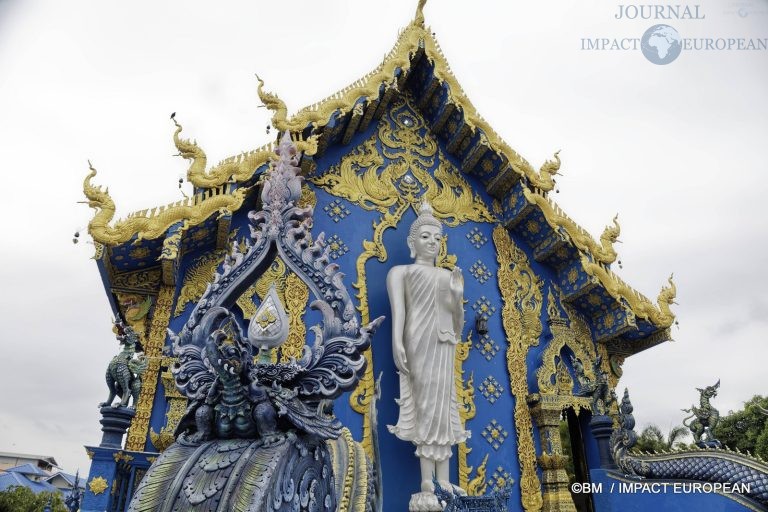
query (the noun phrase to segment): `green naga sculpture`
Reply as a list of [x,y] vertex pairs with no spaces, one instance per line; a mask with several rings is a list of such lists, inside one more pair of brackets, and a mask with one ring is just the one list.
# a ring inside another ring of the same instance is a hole
[[696,445],[700,447],[720,447],[720,443],[711,433],[719,422],[719,411],[710,404],[710,400],[717,396],[717,390],[720,384],[720,379],[714,386],[708,386],[703,389],[695,388],[700,394],[700,403],[699,408],[693,405],[688,409],[683,409],[681,411],[692,414],[683,420],[683,424],[690,430],[694,438]]
[[131,409],[138,399],[142,384],[141,378],[149,363],[143,354],[136,356],[137,348],[141,352],[141,346],[136,333],[131,327],[118,320],[114,323],[118,333],[117,338],[123,347],[120,353],[111,359],[105,375],[107,385],[109,389],[109,398],[104,402],[99,407],[110,407],[117,396],[121,399],[117,407],[129,407],[129,399],[133,398]]

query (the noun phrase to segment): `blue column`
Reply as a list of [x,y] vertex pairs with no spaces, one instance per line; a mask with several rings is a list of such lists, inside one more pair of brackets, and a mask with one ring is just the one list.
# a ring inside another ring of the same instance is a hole
[[597,441],[600,464],[603,469],[618,469],[612,458],[610,446],[610,437],[613,431],[613,421],[610,416],[602,415],[593,416],[589,424],[593,435]]
[[119,455],[122,451],[122,439],[135,414],[135,409],[123,407],[103,407],[100,409],[102,416],[101,422],[103,435],[100,445],[96,447],[86,446],[86,450],[92,455],[92,462],[81,507],[81,512],[102,512],[108,510],[111,504],[112,497],[111,490],[117,474],[117,464],[120,459]]

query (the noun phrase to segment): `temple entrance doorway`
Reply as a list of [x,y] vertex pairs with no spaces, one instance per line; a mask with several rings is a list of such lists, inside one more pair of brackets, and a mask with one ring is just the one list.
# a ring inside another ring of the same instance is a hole
[[560,426],[560,435],[563,454],[569,458],[565,468],[569,481],[569,491],[578,512],[594,512],[592,495],[588,493],[575,493],[571,491],[573,483],[590,483],[582,430],[582,425],[577,414],[571,406],[562,411]]

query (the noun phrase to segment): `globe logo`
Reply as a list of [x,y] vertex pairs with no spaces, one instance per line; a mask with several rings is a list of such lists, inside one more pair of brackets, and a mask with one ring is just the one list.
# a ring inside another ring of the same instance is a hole
[[644,56],[651,62],[658,65],[665,65],[670,63],[677,59],[681,52],[682,48],[682,40],[677,30],[668,25],[662,24],[658,24],[653,26],[646,30],[641,39],[641,49]]

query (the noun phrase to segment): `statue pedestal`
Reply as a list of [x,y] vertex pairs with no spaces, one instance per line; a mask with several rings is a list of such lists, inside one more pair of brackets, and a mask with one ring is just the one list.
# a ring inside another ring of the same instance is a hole
[[613,421],[611,417],[606,415],[597,415],[592,417],[589,424],[591,431],[597,442],[601,467],[604,469],[616,469],[618,468],[614,462],[611,454],[610,443],[610,438],[613,431]]
[[431,492],[420,492],[412,495],[409,504],[409,512],[442,512],[443,507],[438,500],[435,494]]
[[103,434],[101,442],[99,446],[109,448],[113,448],[122,449],[122,439],[130,425],[132,420],[136,413],[135,409],[124,407],[102,407],[100,410],[102,417],[101,422]]

